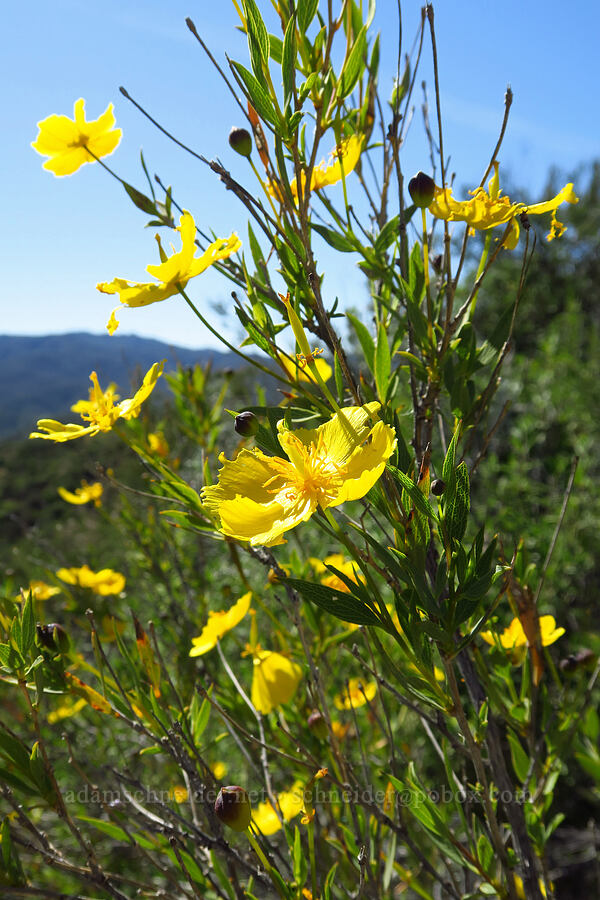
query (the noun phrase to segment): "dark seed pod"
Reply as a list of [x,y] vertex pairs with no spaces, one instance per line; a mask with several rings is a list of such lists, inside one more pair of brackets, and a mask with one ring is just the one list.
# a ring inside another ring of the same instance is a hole
[[254,436],[257,432],[259,427],[259,421],[255,414],[249,411],[245,411],[235,417],[234,426],[235,431],[240,435],[244,437]]
[[232,785],[221,788],[214,805],[215,814],[222,822],[238,832],[245,831],[250,824],[252,811],[247,793],[241,786]]
[[234,127],[230,131],[228,140],[231,147],[239,154],[246,157],[250,157],[252,150],[252,139],[250,134],[246,129]]
[[445,482],[441,479],[435,479],[431,485],[431,492],[436,496],[441,496],[444,492],[446,486]]
[[431,177],[420,171],[409,181],[408,188],[411,197],[413,201],[418,208],[427,208],[431,203],[433,199],[435,190],[435,183]]

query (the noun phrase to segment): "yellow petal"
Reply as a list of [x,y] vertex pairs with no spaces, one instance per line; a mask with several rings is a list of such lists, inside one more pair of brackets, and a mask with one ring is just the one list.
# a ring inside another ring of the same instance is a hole
[[302,676],[302,668],[280,653],[268,651],[261,651],[254,657],[254,663],[251,699],[254,706],[261,713],[268,713],[273,709],[288,702],[294,695]]
[[359,708],[374,699],[377,691],[377,685],[374,681],[366,683],[358,678],[351,678],[348,683],[347,688],[339,694],[334,697],[334,704],[338,710],[347,710]]
[[574,204],[578,203],[579,199],[574,192],[574,188],[573,183],[567,183],[557,195],[549,200],[527,206],[525,209],[528,215],[537,215],[556,210],[563,202]]
[[347,501],[363,497],[379,479],[385,468],[386,463],[396,447],[396,439],[393,429],[389,426],[382,422],[377,422],[371,431],[367,443],[356,448],[346,463],[343,484],[334,505],[338,505]]
[[[100,283],[96,285],[96,289],[103,293],[112,294],[117,293],[122,304],[132,308],[146,306],[156,302],[160,302],[178,293],[177,286],[166,284],[145,283],[131,282],[121,278],[116,278],[111,282]],[[113,312],[111,320],[115,317]]]
[[247,592],[231,607],[227,610],[221,611],[210,611],[208,615],[208,622],[199,636],[192,639],[193,646],[189,656],[194,657],[202,655],[215,647],[219,639],[241,621],[248,611],[251,602],[252,592]]
[[194,220],[190,212],[184,211],[180,219],[180,224],[176,229],[180,234],[182,242],[182,249],[171,256],[164,262],[157,265],[147,265],[147,272],[165,284],[171,284],[189,278],[189,271],[196,247],[195,243],[196,229]]

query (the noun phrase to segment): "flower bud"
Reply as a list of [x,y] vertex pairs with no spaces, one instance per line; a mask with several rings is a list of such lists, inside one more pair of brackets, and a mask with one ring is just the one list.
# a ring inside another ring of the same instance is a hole
[[436,496],[441,496],[444,492],[446,486],[445,482],[441,479],[435,479],[431,484],[431,492]]
[[307,724],[309,728],[318,739],[325,740],[328,735],[328,730],[326,722],[322,714],[319,710],[315,710],[308,716]]
[[408,188],[411,197],[413,201],[418,208],[427,208],[431,203],[433,199],[435,190],[435,183],[431,177],[420,171],[409,181]]
[[238,434],[244,437],[254,436],[257,432],[259,427],[259,421],[255,414],[249,411],[245,411],[235,417],[234,428]]
[[214,809],[215,813],[222,823],[227,825],[237,832],[241,832],[246,830],[250,824],[251,818],[251,807],[247,793],[242,787],[235,785],[232,785],[221,788],[215,802]]
[[252,141],[250,133],[246,129],[234,127],[230,131],[228,140],[231,147],[239,154],[246,157],[250,157],[252,150]]

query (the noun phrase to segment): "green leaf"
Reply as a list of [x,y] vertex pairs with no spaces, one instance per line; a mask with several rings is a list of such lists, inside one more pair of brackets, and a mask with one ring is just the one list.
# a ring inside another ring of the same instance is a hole
[[345,62],[338,82],[337,93],[339,99],[343,99],[350,94],[365,66],[366,42],[366,26],[362,26],[351,51]]
[[455,472],[455,487],[453,495],[445,507],[444,514],[448,536],[460,541],[464,535],[466,528],[470,506],[470,490],[468,470],[464,461],[459,464]]
[[296,63],[296,27],[295,16],[291,15],[285,32],[282,55],[282,74],[284,97],[284,106],[292,102],[295,79]]
[[450,489],[455,479],[455,462],[456,450],[460,432],[460,423],[457,423],[453,436],[447,450],[442,469],[442,479],[446,485],[446,490]]
[[298,0],[297,8],[298,24],[301,34],[305,34],[317,11],[319,0]]
[[311,223],[311,229],[316,232],[331,246],[335,249],[341,252],[354,252],[361,249],[360,243],[355,238],[353,242],[349,236],[345,236],[327,227]]
[[285,583],[302,595],[304,599],[320,607],[341,620],[361,625],[376,625],[382,627],[382,623],[374,611],[352,595],[344,592],[336,591],[328,586],[305,581],[300,579],[286,578]]
[[355,316],[347,311],[346,315],[353,327],[363,352],[365,360],[371,372],[374,370],[375,348],[375,343],[367,327]]
[[78,820],[92,825],[103,833],[116,840],[130,844],[131,844],[131,840],[127,833],[119,826],[109,821],[83,815],[76,816]]
[[155,203],[149,198],[134,187],[126,182],[122,182],[123,187],[136,207],[148,215],[158,215]]
[[[198,745],[201,737],[208,724],[211,706],[210,701],[206,698],[200,702],[198,694],[194,694],[189,710],[190,723],[191,729],[195,744]],[[209,696],[212,691],[212,685],[208,690]]]
[[260,117],[275,127],[278,123],[277,115],[270,98],[266,91],[254,75],[242,65],[232,60],[231,64],[242,81],[244,85],[249,99]]
[[323,887],[323,900],[331,900],[331,888],[333,884],[338,864],[337,861],[331,868],[328,873],[325,880]]
[[283,44],[282,40],[278,37],[272,34],[269,35],[270,51],[270,56],[277,64],[281,65],[282,61],[283,49]]
[[255,43],[259,52],[262,63],[267,65],[269,57],[269,35],[264,22],[254,0],[243,0],[246,14],[249,40]]
[[378,394],[382,403],[386,403],[385,402],[391,369],[391,358],[388,340],[387,330],[383,322],[380,322],[378,332],[374,363],[375,369],[374,373]]
[[398,215],[396,215],[385,224],[379,233],[375,241],[375,251],[379,254],[388,248],[398,236],[399,230],[400,219]]
[[416,509],[433,521],[437,521],[437,517],[430,503],[410,477],[403,472],[392,465],[388,465],[388,468],[406,491],[409,495]]
[[529,758],[515,734],[511,730],[507,730],[507,737],[510,749],[513,766],[516,775],[520,782],[524,783],[527,777],[530,763]]
[[35,624],[33,607],[32,595],[30,591],[23,608],[21,625],[22,631],[21,648],[21,652],[25,655],[33,644],[35,637]]

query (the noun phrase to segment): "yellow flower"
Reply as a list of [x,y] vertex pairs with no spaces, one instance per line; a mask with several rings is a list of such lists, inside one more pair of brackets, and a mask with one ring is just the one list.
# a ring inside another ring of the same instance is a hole
[[221,637],[236,626],[245,616],[250,606],[252,596],[252,592],[247,592],[232,606],[228,610],[214,611],[209,611],[207,623],[199,636],[192,639],[193,646],[189,654],[192,657],[200,656],[214,648]]
[[97,507],[101,506],[101,502],[100,498],[103,493],[103,485],[99,482],[89,484],[86,480],[82,480],[81,487],[76,488],[74,492],[69,491],[63,487],[58,487],[58,493],[63,500],[74,505],[82,505],[92,501]]
[[351,678],[343,692],[334,697],[334,704],[338,710],[347,710],[359,708],[369,702],[375,697],[377,690],[377,686],[375,682],[364,683],[360,678]]
[[[173,254],[169,257],[164,253],[158,234],[157,238],[161,260],[160,264],[146,266],[147,272],[155,278],[157,282],[145,283],[131,282],[125,279],[116,277],[112,282],[99,283],[96,287],[100,292],[119,295],[120,303],[128,307],[140,307],[164,300],[179,293],[179,287],[184,288],[190,279],[200,274],[215,263],[230,256],[241,247],[241,241],[234,233],[228,238],[218,238],[199,257],[195,257],[196,245],[196,225],[190,212],[184,211],[180,219],[180,224],[176,229],[180,234],[183,248],[177,253],[172,245]],[[114,333],[119,324],[114,313],[121,307],[116,307],[112,313],[107,327],[110,334]]]
[[119,144],[122,134],[121,129],[115,128],[115,118],[113,112],[113,105],[109,104],[105,112],[96,120],[86,121],[84,108],[85,102],[82,98],[74,103],[74,119],[61,115],[52,114],[38,124],[39,132],[35,142],[31,144],[35,151],[50,158],[42,165],[57,176],[71,175],[84,164],[93,162],[97,159],[111,154]]
[[360,407],[346,407],[318,428],[288,430],[281,419],[278,427],[280,444],[290,460],[268,456],[258,449],[242,449],[235,460],[229,461],[222,453],[218,484],[204,487],[202,493],[205,508],[219,519],[222,533],[238,539],[250,541],[252,546],[284,543],[283,534],[301,522],[308,520],[318,507],[323,509],[363,497],[379,479],[396,444],[394,430],[382,422],[371,423],[379,408],[379,403],[370,403]]
[[[277,796],[277,803],[280,814],[284,821],[288,822],[301,812],[304,806],[303,787],[302,782],[296,781],[289,791],[280,792]],[[269,836],[279,831],[282,827],[280,820],[271,802],[267,801],[259,803],[252,816],[254,824],[264,836]]]
[[288,702],[294,695],[302,676],[302,670],[300,666],[278,652],[255,649],[253,653],[253,676],[251,692],[251,699],[254,706],[261,713],[268,713],[273,709]]
[[53,710],[48,713],[47,718],[48,723],[52,724],[74,715],[87,705],[87,701],[80,697],[77,701],[72,697],[67,695],[63,702]]
[[186,802],[188,798],[188,791],[184,785],[176,785],[170,789],[170,796],[176,803],[180,804]]
[[[295,362],[286,357],[280,356],[279,360],[290,378],[295,381],[316,383],[316,379],[306,364],[303,358],[299,359]],[[326,381],[330,379],[333,373],[333,370],[327,361],[314,355],[316,351],[313,351],[313,356],[315,365],[322,380]]]
[[[362,135],[354,135],[341,141],[331,153],[329,165],[323,160],[319,165],[314,167],[311,174],[310,191],[317,190],[336,183],[342,180],[342,167],[344,178],[348,176],[355,168],[361,154],[364,139]],[[291,191],[294,198],[297,202],[298,196],[297,181],[295,177],[290,184]],[[271,185],[267,188],[272,196],[279,197],[281,193],[276,186]],[[304,193],[306,183],[306,174],[302,171],[301,178]]]
[[116,403],[120,396],[115,393],[115,385],[111,385],[103,392],[99,384],[96,372],[89,374],[93,385],[89,390],[89,399],[79,401],[71,408],[73,412],[79,413],[82,419],[90,424],[86,426],[71,423],[63,424],[55,420],[47,419],[38,420],[37,428],[46,433],[32,432],[29,438],[40,438],[63,442],[86,435],[94,435],[101,431],[108,432],[119,418],[130,419],[138,416],[142,404],[154,389],[155,385],[163,370],[164,362],[154,364],[144,377],[142,385],[133,397]]
[[92,571],[89,566],[85,565],[81,567],[61,568],[56,573],[61,580],[68,584],[90,589],[97,594],[103,596],[118,594],[124,589],[126,581],[123,575],[111,569],[104,569],[97,572]]
[[151,451],[163,459],[169,456],[170,449],[162,431],[148,433],[148,445]]
[[[44,601],[59,593],[61,589],[55,586],[51,586],[40,580],[31,580],[28,587],[24,591],[26,599],[30,591],[34,600]],[[20,602],[22,598],[21,593],[15,598]]]
[[563,233],[565,228],[556,218],[556,210],[563,202],[577,203],[578,199],[574,192],[572,183],[568,183],[554,198],[537,204],[529,205],[519,202],[514,203],[506,196],[502,196],[499,186],[498,163],[494,162],[495,173],[489,183],[489,193],[480,187],[472,191],[472,199],[467,201],[457,201],[452,198],[452,189],[436,187],[433,200],[428,209],[435,217],[451,221],[460,221],[468,223],[475,230],[486,230],[494,227],[511,224],[510,230],[503,245],[508,249],[514,249],[519,239],[518,215],[525,213],[529,216],[552,212],[552,224],[547,239],[551,240]]
[[220,761],[216,761],[211,767],[212,774],[217,781],[221,781],[224,776],[227,772],[227,766],[224,762]]
[[350,593],[350,590],[340,577],[331,572],[327,568],[328,565],[333,567],[345,575],[355,583],[364,582],[364,576],[360,573],[356,562],[345,560],[343,554],[331,554],[322,561],[317,558],[310,558],[309,562],[314,569],[317,575],[323,575],[320,579],[321,583],[337,591]]
[[[491,631],[481,632],[481,637],[489,644],[495,647],[498,638],[502,647],[507,651],[514,651],[527,646],[528,642],[526,635],[520,620],[516,616],[498,637]],[[549,646],[561,637],[565,632],[564,627],[557,627],[554,617],[550,615],[544,615],[539,618],[540,637],[542,646]]]

